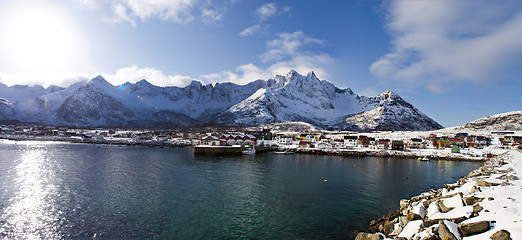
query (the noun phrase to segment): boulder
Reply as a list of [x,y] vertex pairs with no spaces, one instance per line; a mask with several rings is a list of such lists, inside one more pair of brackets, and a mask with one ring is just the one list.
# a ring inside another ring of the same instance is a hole
[[406,226],[406,225],[408,222],[408,220],[406,216],[401,216],[397,219],[399,219],[399,226],[402,227]]
[[435,214],[438,213],[440,213],[440,209],[438,203],[434,201],[435,202],[430,203],[430,205],[428,207],[426,215],[428,219],[429,218]]
[[378,240],[380,239],[380,235],[378,234],[372,234],[361,232],[359,233],[358,233],[355,239],[356,240]]
[[418,214],[411,212],[407,215],[407,219],[409,223],[410,222],[416,220],[421,220],[424,218],[422,217]]
[[512,240],[511,236],[510,238],[510,233],[506,230],[503,229],[498,231],[489,237],[491,238],[489,239],[496,240]]
[[445,213],[450,211],[454,208],[453,207],[449,208],[451,207],[447,207],[444,203],[444,202],[439,200],[437,203],[438,203],[439,208],[442,213]]
[[481,192],[481,191],[480,187],[476,186],[472,186],[471,189],[470,193],[474,193]]
[[437,226],[432,226],[416,234],[411,238],[414,240],[435,240],[439,238],[437,238],[437,234],[436,232]]
[[421,228],[423,224],[423,221],[421,220],[414,220],[416,221],[412,221],[407,224],[398,236],[399,238],[402,237],[409,239],[415,235],[417,233],[418,233]]
[[401,199],[400,202],[400,208],[406,208],[409,204],[409,200],[403,199]]
[[455,184],[444,184],[446,190],[447,189],[449,191],[454,189],[460,186],[461,185]]
[[462,207],[464,206],[461,195],[458,194],[454,196],[449,198],[443,199],[441,200],[444,204],[446,207],[451,208],[457,208]]
[[395,220],[387,222],[384,224],[384,228],[382,232],[387,236],[393,231],[395,223],[399,220],[397,219],[393,219]]
[[477,203],[478,204],[473,205],[473,212],[471,216],[472,217],[474,217],[478,216],[478,213],[483,210],[483,207],[481,206]]
[[481,186],[486,187],[497,186],[501,184],[497,183],[487,182],[483,180],[477,180],[476,183],[477,186]]
[[508,176],[504,176],[500,178],[503,180],[508,180],[515,181],[513,180],[518,180],[520,179],[516,176],[514,175],[510,175]]
[[484,198],[480,198],[476,197],[474,195],[470,196],[462,198],[462,199],[466,205],[473,205],[478,202],[480,202],[485,199]]
[[[424,219],[424,218],[426,214],[426,210],[424,204],[424,203],[428,201],[424,200],[423,201],[413,207],[412,212],[412,213],[420,216],[419,220],[420,219]],[[417,218],[416,220],[418,220]]]
[[445,220],[439,222],[438,231],[439,238],[443,240],[459,240],[461,239],[457,229],[458,229],[458,225],[449,221]]
[[489,230],[490,228],[490,222],[488,221],[478,221],[480,222],[475,222],[469,223],[459,224],[458,228],[459,228],[461,234],[465,237],[465,236],[469,236],[485,232]]

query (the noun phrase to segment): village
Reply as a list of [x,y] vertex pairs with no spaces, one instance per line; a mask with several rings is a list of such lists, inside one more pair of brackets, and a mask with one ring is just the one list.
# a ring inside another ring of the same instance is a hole
[[306,132],[273,130],[265,128],[231,129],[221,129],[203,128],[191,130],[156,129],[152,130],[142,129],[116,129],[94,128],[93,129],[36,125],[13,125],[5,124],[0,126],[0,138],[14,140],[63,141],[77,143],[87,143],[173,147],[200,146],[263,146],[267,149],[282,152],[288,152],[366,156],[427,157],[438,159],[469,160],[477,161],[491,156],[491,147],[507,149],[522,149],[522,137],[515,132],[510,131],[484,132],[480,136],[463,131],[459,132],[452,131],[406,132],[376,132],[366,133],[316,130]]

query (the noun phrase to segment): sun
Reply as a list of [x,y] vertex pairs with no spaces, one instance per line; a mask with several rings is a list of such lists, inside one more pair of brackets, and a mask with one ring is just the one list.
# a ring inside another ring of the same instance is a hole
[[7,15],[3,17],[2,32],[4,39],[5,57],[7,57],[11,67],[16,71],[33,72],[43,71],[47,72],[58,71],[69,71],[81,62],[81,58],[85,50],[79,31],[74,25],[67,13],[58,7],[41,1],[21,1],[8,7]]

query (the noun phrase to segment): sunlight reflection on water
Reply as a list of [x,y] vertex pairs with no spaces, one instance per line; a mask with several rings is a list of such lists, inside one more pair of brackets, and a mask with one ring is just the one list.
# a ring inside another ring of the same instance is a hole
[[433,185],[440,187],[477,167],[475,163],[438,161],[420,162],[416,159],[356,158],[330,156],[258,154],[254,156],[194,156],[189,148],[177,149],[60,143],[52,142],[0,141],[0,239],[57,239],[61,238],[146,239],[154,238],[161,239],[345,239],[354,238],[352,230],[365,230],[366,222],[395,208],[401,198],[410,197],[428,189]]
[[28,148],[17,159],[13,159],[16,165],[14,169],[13,180],[15,192],[13,197],[9,199],[1,218],[3,225],[1,232],[5,233],[8,232],[8,237],[13,236],[31,239],[52,238],[56,238],[60,237],[57,223],[59,222],[60,218],[54,208],[55,195],[57,191],[57,186],[53,183],[54,177],[54,173],[49,163],[49,158],[44,145],[35,143],[35,145]]

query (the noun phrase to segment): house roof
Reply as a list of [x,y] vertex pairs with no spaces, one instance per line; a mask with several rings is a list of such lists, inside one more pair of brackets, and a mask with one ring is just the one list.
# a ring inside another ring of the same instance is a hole
[[205,137],[201,140],[219,140],[219,138],[215,136],[208,136],[206,137]]

